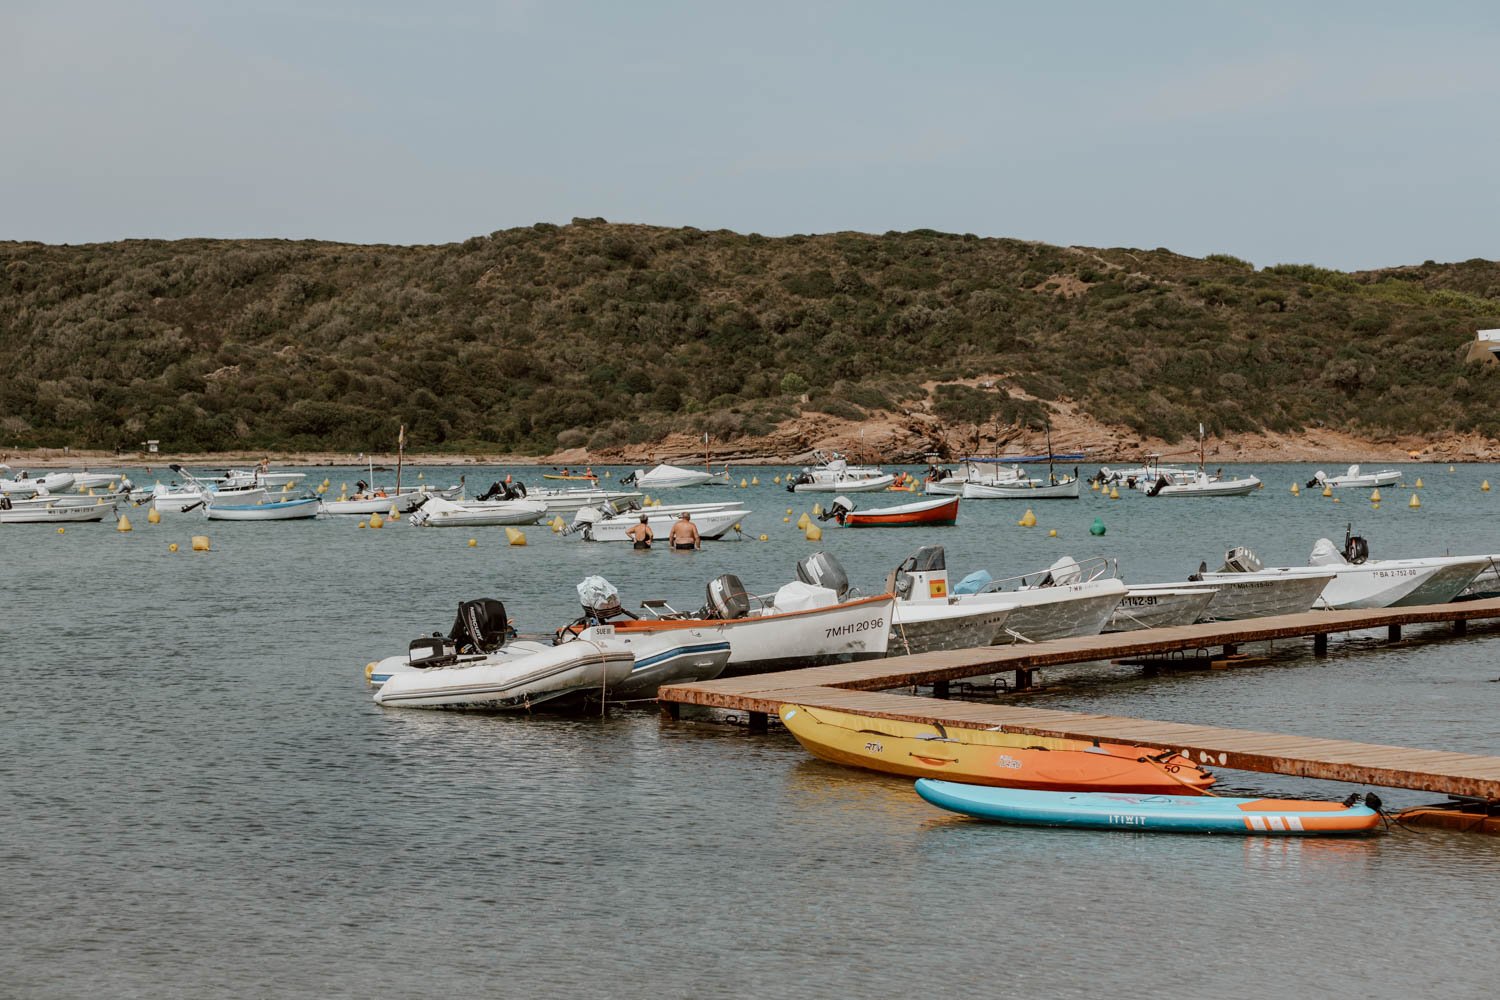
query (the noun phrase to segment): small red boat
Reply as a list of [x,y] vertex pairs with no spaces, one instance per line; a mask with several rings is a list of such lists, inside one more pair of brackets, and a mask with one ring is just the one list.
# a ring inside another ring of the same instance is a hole
[[904,505],[861,511],[854,509],[853,503],[843,497],[837,498],[827,513],[844,526],[854,527],[905,526],[950,526],[956,523],[960,498],[955,496],[928,499]]

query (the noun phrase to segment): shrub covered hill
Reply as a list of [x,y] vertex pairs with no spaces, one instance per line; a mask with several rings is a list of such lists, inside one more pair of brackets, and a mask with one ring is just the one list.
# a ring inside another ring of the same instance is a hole
[[1103,424],[1170,441],[1194,436],[1201,420],[1214,435],[1330,428],[1369,438],[1463,433],[1500,438],[1500,367],[1464,361],[1476,328],[1500,325],[1500,264],[1482,261],[1347,274],[1304,265],[1254,266],[1224,254],[1198,260],[1164,250],[1090,249],[932,232],[768,237],[577,220],[567,226],[540,224],[441,246],[377,246],[277,241],[137,241],[77,246],[0,242],[0,446],[136,447],[147,437],[174,451],[260,449],[389,450],[400,422],[424,451],[542,453],[581,446],[603,455],[679,432],[710,435],[727,448],[799,417],[922,416],[930,422],[988,434],[1039,426],[1054,401]]

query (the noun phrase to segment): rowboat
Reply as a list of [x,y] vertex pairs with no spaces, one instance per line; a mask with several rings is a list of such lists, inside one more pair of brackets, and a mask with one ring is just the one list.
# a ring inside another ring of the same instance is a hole
[[1371,832],[1380,823],[1380,814],[1370,806],[1318,801],[1164,794],[1135,794],[1089,791],[1046,791],[989,787],[924,778],[917,780],[915,789],[924,800],[941,808],[982,819],[1008,824],[1156,832],[1207,833],[1294,836],[1355,834]]
[[321,511],[321,501],[315,497],[247,504],[237,503],[226,504],[212,498],[205,506],[208,519],[242,521],[271,521],[316,518]]
[[818,516],[823,520],[835,519],[838,523],[847,527],[938,526],[950,526],[956,523],[960,497],[939,497],[897,506],[858,510],[853,501],[841,496],[832,503],[827,512]]
[[1055,791],[1085,789],[1098,792],[1197,795],[1214,783],[1215,778],[1176,752],[1076,740],[885,719],[784,703],[778,713],[789,732],[813,755],[834,763],[908,777],[939,778],[978,785]]
[[975,457],[962,459],[964,465],[961,472],[934,466],[929,467],[924,483],[924,490],[929,495],[948,495],[963,496],[966,488],[971,484],[989,486],[1015,486],[1033,484],[1039,485],[1040,481],[1028,477],[1021,467],[1010,459]]
[[421,488],[402,489],[399,494],[395,491],[376,490],[368,493],[356,493],[353,497],[345,499],[321,499],[323,513],[333,515],[353,515],[386,514],[394,510],[396,514],[408,513],[421,504],[423,498],[431,495]]
[[114,514],[116,508],[110,503],[98,503],[86,506],[51,504],[19,504],[12,506],[0,505],[0,523],[16,524],[27,523],[43,523],[47,524],[87,522],[96,522]]
[[1370,473],[1362,473],[1359,465],[1350,465],[1345,474],[1329,477],[1321,470],[1317,471],[1307,484],[1309,488],[1324,486],[1332,488],[1375,488],[1394,485],[1401,480],[1402,475],[1401,471],[1388,469]]
[[551,480],[582,481],[597,482],[599,477],[596,475],[545,473],[540,478]]
[[538,523],[547,511],[545,505],[538,501],[524,500],[458,502],[430,496],[416,507],[408,519],[413,526],[428,527],[464,527],[518,525]]
[[961,495],[965,499],[1003,499],[1026,500],[1057,499],[1078,499],[1081,493],[1078,479],[1071,477],[1061,477],[1058,482],[1046,483],[1035,480],[1019,480],[1013,483],[986,483],[970,481],[963,485]]

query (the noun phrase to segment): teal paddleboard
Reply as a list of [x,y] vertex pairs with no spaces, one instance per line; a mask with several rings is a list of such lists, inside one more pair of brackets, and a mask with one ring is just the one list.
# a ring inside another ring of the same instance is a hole
[[1359,833],[1370,831],[1379,823],[1379,813],[1366,806],[1334,802],[1185,795],[1159,795],[1042,791],[971,785],[932,779],[917,779],[916,790],[925,800],[941,808],[982,819],[1011,824],[1122,830],[1299,836]]

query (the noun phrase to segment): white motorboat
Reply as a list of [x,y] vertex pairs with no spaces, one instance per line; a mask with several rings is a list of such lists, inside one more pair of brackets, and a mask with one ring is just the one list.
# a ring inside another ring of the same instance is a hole
[[554,488],[548,487],[530,488],[521,482],[511,482],[508,477],[505,482],[493,482],[489,489],[476,498],[481,501],[497,499],[528,499],[545,504],[547,515],[575,512],[585,507],[609,507],[620,508],[632,501],[639,501],[644,495],[638,491],[595,488]]
[[619,480],[622,485],[638,487],[643,490],[658,490],[727,483],[727,472],[721,475],[708,471],[702,471],[663,464],[659,464],[649,471],[638,469]]
[[1185,581],[1139,584],[1130,584],[1129,594],[1139,596],[1209,587],[1213,588],[1214,596],[1196,621],[1233,621],[1306,612],[1312,609],[1325,586],[1334,578],[1332,572],[1314,573],[1296,576],[1261,573],[1231,573],[1216,576],[1211,582],[1203,578],[1208,574],[1195,574]]
[[[889,650],[890,655],[904,655],[991,645],[1005,627],[1016,604],[984,602],[962,605],[947,593],[944,554],[942,546],[928,546],[920,549],[901,563],[888,579],[887,589],[896,594]],[[833,560],[827,553],[816,553],[799,563],[799,578],[804,578],[804,564],[816,573],[820,563]]]
[[523,500],[488,501],[452,501],[433,496],[420,503],[408,519],[411,525],[425,527],[461,527],[525,525],[538,523],[546,513],[546,506],[539,501]]
[[224,503],[217,499],[210,499],[205,506],[207,518],[213,520],[254,521],[278,521],[316,518],[321,512],[321,501],[314,496],[294,499],[270,501],[246,504],[238,503]]
[[1013,604],[1009,617],[996,634],[993,643],[1032,642],[1083,635],[1099,634],[1128,589],[1120,580],[1105,575],[1109,565],[1100,558],[1083,565],[1065,556],[1036,578],[1020,577],[996,581],[984,570],[971,573],[950,589],[941,546],[929,546],[909,558],[913,594],[947,594],[958,606],[980,607]]
[[1261,480],[1254,476],[1238,477],[1226,479],[1217,474],[1211,475],[1201,469],[1175,480],[1163,475],[1151,482],[1137,481],[1136,488],[1151,497],[1211,497],[1246,496],[1261,486]]
[[165,486],[158,483],[146,495],[148,503],[161,513],[180,513],[204,507],[210,501],[228,505],[252,505],[267,501],[268,495],[264,488],[254,487],[207,489],[195,484]]
[[458,621],[449,637],[435,636],[413,641],[407,655],[379,661],[365,668],[372,682],[378,674],[386,678],[374,696],[375,703],[388,707],[500,710],[529,710],[537,706],[584,698],[594,693],[603,698],[611,688],[629,679],[636,657],[627,645],[614,641],[614,627],[605,625],[583,630],[574,640],[559,644],[522,640],[507,642],[509,628],[501,601],[481,600],[461,603]]
[[295,472],[274,472],[267,469],[257,468],[248,470],[230,470],[218,480],[220,486],[230,488],[253,486],[272,488],[278,488],[291,484],[301,483],[307,473]]
[[959,471],[931,466],[924,480],[924,492],[930,495],[951,495],[964,496],[968,485],[1013,487],[1028,485],[1041,485],[1040,481],[1027,476],[1021,466],[998,458],[971,458],[963,459],[963,469]]
[[4,502],[0,502],[0,523],[20,524],[25,523],[43,523],[47,524],[103,521],[106,516],[112,516],[116,510],[113,504],[99,503],[87,506],[63,505],[55,502],[42,504],[14,503],[7,498],[3,498]]
[[357,493],[345,499],[321,499],[323,513],[333,515],[368,515],[378,513],[384,515],[392,513],[398,515],[408,513],[415,509],[428,494],[420,489],[409,489],[397,494],[393,491],[375,490]]
[[867,492],[887,489],[895,483],[897,477],[872,466],[851,466],[842,454],[835,452],[827,454],[818,451],[813,453],[819,464],[805,467],[796,474],[787,478],[787,490],[793,492],[834,492],[838,493]]
[[1139,484],[1152,485],[1164,476],[1171,482],[1184,482],[1194,474],[1191,470],[1175,466],[1165,466],[1160,463],[1160,455],[1149,455],[1143,465],[1136,467],[1117,469],[1106,466],[1101,467],[1095,478],[1101,485],[1115,485],[1133,489],[1140,488]]
[[746,674],[883,657],[889,645],[894,595],[841,598],[837,589],[798,580],[781,586],[773,595],[750,595],[735,575],[723,574],[708,583],[706,605],[694,612],[678,612],[665,601],[655,600],[641,603],[649,617],[615,622],[619,636],[720,625],[732,649],[725,674]]
[[[75,478],[71,473],[61,472],[49,473],[32,479],[26,471],[22,471],[16,478],[0,478],[0,494],[27,496],[40,494],[65,492],[73,486]],[[10,471],[8,466],[0,465],[0,470]]]
[[1255,554],[1242,546],[1229,551],[1222,571],[1201,574],[1206,582],[1212,582],[1244,572],[1260,575],[1299,577],[1329,573],[1334,574],[1317,599],[1315,607],[1338,610],[1401,607],[1448,603],[1462,593],[1492,563],[1488,556],[1453,556],[1390,560],[1368,560],[1368,545],[1361,537],[1348,535],[1342,553],[1329,539],[1318,539],[1307,566],[1264,568]]
[[77,491],[86,491],[92,489],[109,489],[126,477],[119,473],[104,473],[80,471],[70,473],[73,477],[72,488]]
[[1208,585],[1187,587],[1129,588],[1105,626],[1103,632],[1120,632],[1191,624],[1201,619],[1216,595],[1218,588]]
[[689,514],[702,539],[711,540],[722,538],[749,517],[751,512],[734,503],[704,509],[647,508],[639,511],[629,511],[613,514],[594,508],[584,508],[578,512],[568,533],[581,530],[584,540],[602,542],[619,542],[632,541],[626,533],[645,515],[656,540],[665,548],[667,536],[674,522],[685,512]]
[[1306,485],[1310,488],[1326,486],[1332,488],[1375,488],[1397,484],[1402,478],[1401,471],[1388,469],[1377,472],[1362,473],[1359,464],[1349,466],[1345,474],[1329,477],[1320,469]]
[[965,499],[1006,499],[1023,500],[1060,499],[1079,499],[1081,486],[1076,478],[1063,476],[1056,482],[1043,482],[1035,480],[1018,481],[1014,483],[989,483],[970,481],[963,484],[961,496]]

